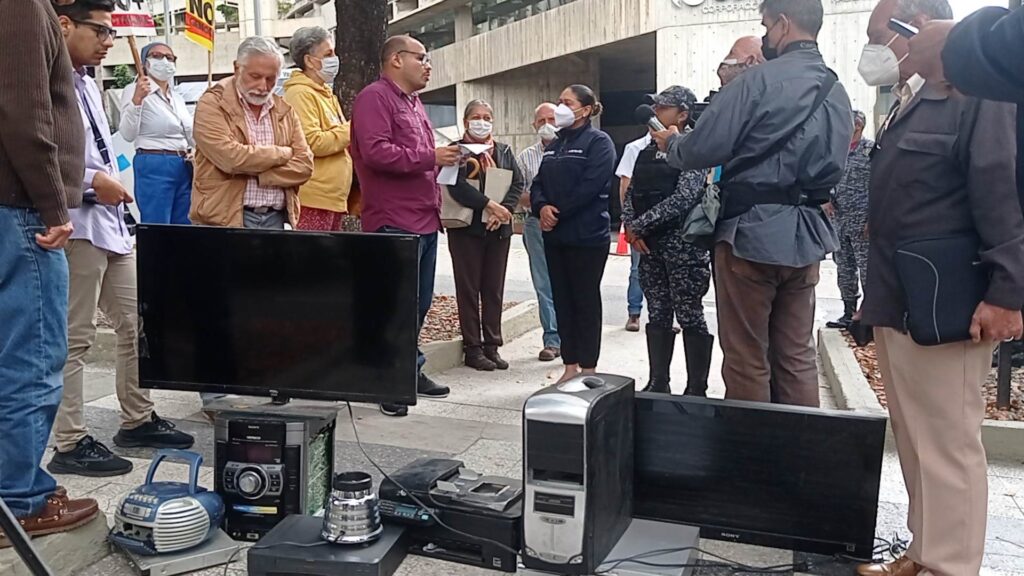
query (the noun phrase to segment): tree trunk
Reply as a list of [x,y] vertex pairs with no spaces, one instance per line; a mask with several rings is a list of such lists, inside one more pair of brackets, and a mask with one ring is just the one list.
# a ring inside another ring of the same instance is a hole
[[[335,0],[337,17],[336,40],[336,52],[340,60],[340,70],[333,87],[346,118],[351,121],[354,101],[359,92],[367,85],[377,80],[380,74],[380,54],[387,36],[389,9],[387,0]],[[348,204],[349,213],[343,224],[344,229],[350,231],[360,231],[361,197],[361,188],[354,173]]]
[[351,110],[356,96],[365,86],[378,79],[380,72],[380,53],[386,39],[389,16],[387,0],[335,0],[337,16],[336,51],[340,59],[340,70],[335,82],[334,88],[346,118],[351,118]]

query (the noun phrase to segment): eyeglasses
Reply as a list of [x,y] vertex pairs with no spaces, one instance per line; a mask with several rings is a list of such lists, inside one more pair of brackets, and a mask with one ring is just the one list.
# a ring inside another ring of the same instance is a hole
[[172,54],[155,53],[157,54],[149,54],[146,58],[151,58],[157,60],[165,60],[169,62],[174,63],[177,61],[177,57]]
[[99,23],[83,20],[72,20],[73,22],[90,27],[95,31],[98,39],[102,42],[108,39],[116,40],[117,36],[117,31],[115,29]]
[[431,63],[431,59],[428,53],[421,53],[405,50],[401,50],[397,52],[400,54],[405,53],[413,55],[415,59],[422,63],[423,65],[427,65]]

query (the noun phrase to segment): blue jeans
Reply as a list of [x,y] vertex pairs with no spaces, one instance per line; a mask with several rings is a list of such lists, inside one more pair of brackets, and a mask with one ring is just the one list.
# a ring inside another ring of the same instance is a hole
[[[418,235],[420,240],[419,245],[418,317],[418,334],[421,329],[432,304],[434,290],[438,242],[438,232],[424,235]],[[417,235],[398,228],[386,226],[377,230],[376,233],[397,234],[406,234]],[[425,356],[421,349],[417,347],[417,368],[421,371],[425,363]]]
[[134,158],[134,187],[142,222],[160,224],[190,224],[189,215],[191,199],[193,172],[192,164],[177,156],[139,153]]
[[639,251],[631,248],[631,268],[627,293],[627,306],[629,315],[640,315],[642,311],[644,295],[639,282],[639,266],[641,255]]
[[543,331],[543,347],[560,348],[561,344],[553,301],[550,277],[544,248],[543,237],[538,217],[528,216],[525,221],[523,233],[523,243],[528,255],[532,280],[538,301],[540,320]]
[[35,234],[46,230],[36,211],[0,206],[0,348],[0,495],[16,516],[23,517],[38,513],[47,498],[56,488],[56,481],[40,467],[50,433],[62,396],[62,373],[67,355],[67,315],[69,280],[68,265],[63,250],[45,250],[36,243]]

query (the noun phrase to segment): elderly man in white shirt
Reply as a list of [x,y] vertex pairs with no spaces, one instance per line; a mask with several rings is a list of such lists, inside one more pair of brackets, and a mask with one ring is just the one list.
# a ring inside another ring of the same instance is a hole
[[127,142],[134,142],[136,149],[134,168],[135,194],[143,223],[189,224],[193,170],[190,155],[193,145],[193,119],[182,97],[173,88],[173,79],[176,72],[176,58],[170,47],[163,43],[155,42],[144,47],[141,53],[146,73],[123,90],[121,102],[120,133]]

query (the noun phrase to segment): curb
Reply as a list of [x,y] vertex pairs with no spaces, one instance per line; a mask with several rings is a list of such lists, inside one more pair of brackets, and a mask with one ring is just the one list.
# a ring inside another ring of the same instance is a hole
[[[505,341],[509,342],[538,327],[539,319],[537,312],[537,301],[528,299],[503,313],[502,330]],[[462,339],[427,343],[422,348],[427,358],[425,371],[432,374],[463,365]],[[116,360],[116,335],[112,329],[98,328],[94,343],[86,357],[86,363],[91,364],[105,363],[112,365]]]
[[[864,413],[887,415],[887,411],[882,407],[863,374],[857,361],[841,332],[834,329],[820,329],[818,335],[818,348],[825,376],[841,409]],[[1024,422],[1011,422],[984,420],[982,428],[982,438],[988,458],[992,460],[1024,460]],[[891,425],[887,430],[887,448],[895,445],[892,440]]]
[[[422,346],[426,361],[424,372],[431,375],[442,372],[460,366],[464,365],[463,350],[463,340],[459,338],[454,340],[433,342],[428,343]],[[505,343],[510,342],[540,326],[538,312],[538,306],[536,300],[527,300],[504,312],[502,318],[502,333]]]
[[97,331],[95,341],[87,354],[85,360],[87,364],[104,363],[113,364],[116,360],[116,351],[117,337],[113,329],[107,328],[98,328]]
[[[32,544],[45,564],[54,574],[63,575],[76,573],[98,562],[110,553],[106,543],[109,529],[106,516],[101,512],[97,517],[83,526],[72,531],[34,538]],[[11,547],[0,551],[0,574],[7,576],[31,576],[32,574]]]

